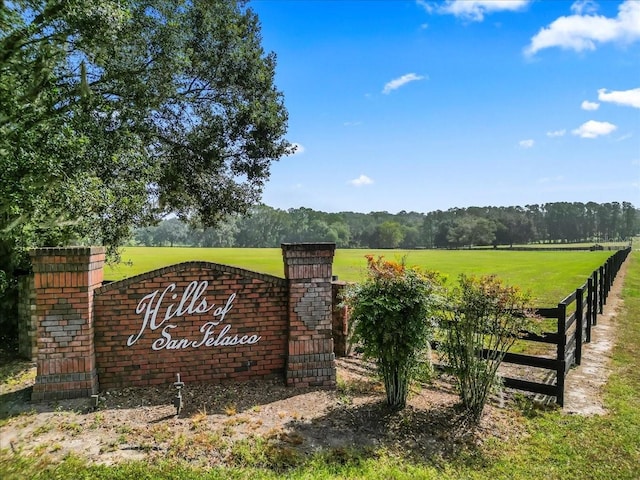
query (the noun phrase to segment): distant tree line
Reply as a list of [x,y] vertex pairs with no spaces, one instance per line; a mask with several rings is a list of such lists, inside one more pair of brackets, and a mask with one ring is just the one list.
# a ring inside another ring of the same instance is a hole
[[155,226],[139,229],[134,232],[134,244],[148,246],[253,247],[277,247],[284,242],[303,242],[326,241],[335,242],[339,248],[461,248],[473,246],[490,246],[538,243],[600,242],[626,240],[640,233],[640,211],[628,202],[595,203],[555,202],[538,205],[503,207],[481,207],[453,208],[446,211],[437,210],[426,214],[402,211],[396,214],[385,212],[356,213],[352,212],[327,213],[306,208],[283,210],[261,205],[253,207],[248,215],[236,215],[228,217],[215,228],[198,227],[177,218],[165,219]]

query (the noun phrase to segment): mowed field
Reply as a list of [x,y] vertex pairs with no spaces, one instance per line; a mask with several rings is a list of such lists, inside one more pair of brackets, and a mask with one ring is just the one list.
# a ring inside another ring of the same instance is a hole
[[[446,277],[448,284],[455,284],[458,275],[462,273],[470,275],[495,274],[511,285],[516,285],[531,292],[535,307],[553,306],[586,281],[587,277],[614,253],[609,251],[566,251],[444,250],[406,250],[337,249],[332,272],[344,281],[360,281],[365,274],[366,264],[365,254],[381,255],[390,260],[405,260],[408,265],[418,266],[423,269],[438,271]],[[105,280],[118,280],[173,264],[190,261],[205,261],[238,267],[280,277],[285,276],[281,248],[200,248],[178,247],[128,247],[123,250],[121,263],[105,268]]]

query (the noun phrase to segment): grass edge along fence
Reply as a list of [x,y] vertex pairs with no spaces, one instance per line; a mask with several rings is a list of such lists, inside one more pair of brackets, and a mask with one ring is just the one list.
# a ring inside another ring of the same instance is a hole
[[521,340],[557,345],[555,358],[512,353],[508,352],[502,362],[523,366],[535,367],[550,370],[550,374],[555,372],[555,378],[550,378],[548,383],[537,382],[509,377],[502,377],[505,386],[511,388],[549,396],[555,396],[557,405],[564,406],[565,379],[571,367],[581,363],[582,345],[591,341],[591,327],[597,325],[597,315],[603,313],[603,307],[606,303],[608,295],[619,270],[631,251],[630,247],[615,253],[601,266],[592,273],[583,284],[552,308],[533,308],[538,316],[548,319],[557,319],[557,332],[544,332],[540,334],[522,332]]

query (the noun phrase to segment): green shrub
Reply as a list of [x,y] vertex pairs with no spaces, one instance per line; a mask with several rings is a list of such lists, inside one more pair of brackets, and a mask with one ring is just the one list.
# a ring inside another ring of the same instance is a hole
[[368,264],[367,276],[364,282],[347,287],[344,298],[345,303],[350,309],[350,318],[353,325],[353,339],[362,345],[364,356],[374,359],[384,381],[388,405],[395,408],[403,408],[406,404],[409,383],[416,373],[421,363],[421,352],[429,345],[434,329],[431,317],[436,307],[436,295],[441,284],[439,277],[434,272],[422,273],[418,269],[406,267],[404,263],[386,261],[381,257],[367,256]]
[[483,276],[479,277],[460,275],[459,286],[450,292],[447,306],[442,311],[441,326],[444,333],[443,352],[450,371],[455,375],[462,404],[473,422],[480,421],[489,394],[494,386],[499,386],[497,371],[506,353],[517,339],[521,331],[532,328],[535,320],[533,313],[528,310],[529,296],[516,287],[505,286],[496,276]]

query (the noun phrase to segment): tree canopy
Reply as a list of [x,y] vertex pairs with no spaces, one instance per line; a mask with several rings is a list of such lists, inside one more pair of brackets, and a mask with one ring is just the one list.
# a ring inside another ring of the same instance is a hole
[[598,242],[627,240],[640,233],[640,211],[628,202],[614,202],[602,204],[557,202],[523,207],[468,207],[423,213],[402,211],[396,214],[385,212],[358,213],[352,212],[327,213],[306,208],[283,210],[263,205],[252,207],[247,215],[235,215],[211,229],[188,229],[176,219],[166,220],[158,226],[137,230],[134,237],[137,244],[151,246],[172,245],[176,244],[209,247],[277,247],[284,242],[327,241],[335,242],[339,248],[466,248],[472,246],[491,246],[535,243]]
[[232,213],[244,213],[259,200],[272,163],[293,149],[285,139],[287,116],[283,97],[274,84],[275,54],[262,51],[258,17],[242,1],[166,0],[17,0],[0,3],[0,249],[0,280],[10,278],[15,269],[28,267],[23,251],[30,246],[52,246],[82,241],[114,247],[121,244],[135,227],[146,226],[169,212],[195,223],[211,226]]

